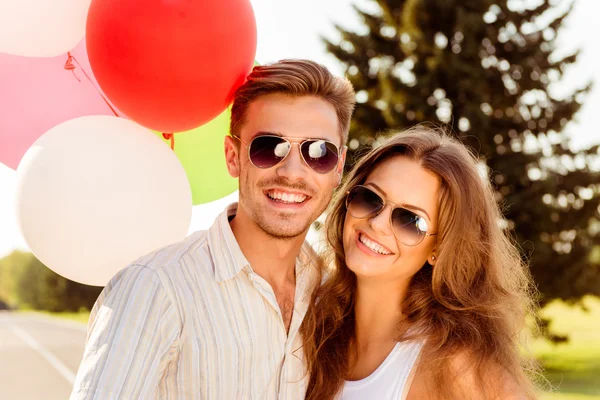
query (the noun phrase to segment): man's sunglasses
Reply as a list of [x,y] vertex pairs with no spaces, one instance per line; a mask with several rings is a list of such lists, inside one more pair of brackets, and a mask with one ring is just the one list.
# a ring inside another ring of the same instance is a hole
[[346,201],[346,207],[351,216],[360,219],[373,217],[380,214],[385,208],[388,203],[392,206],[392,211],[390,215],[390,225],[397,240],[406,245],[411,246],[415,246],[421,243],[426,236],[433,236],[438,233],[427,233],[428,228],[428,224],[427,220],[412,211],[399,206],[384,199],[375,192],[367,187],[361,185],[357,185],[347,192]]
[[[329,141],[321,139],[289,138],[266,134],[257,136],[253,138],[249,145],[242,141],[239,137],[232,134],[232,136],[248,147],[248,155],[249,159],[254,166],[265,169],[272,167],[283,161],[290,154],[293,143],[299,145],[301,157],[306,164],[317,173],[324,174],[329,172],[335,168],[340,156],[340,149],[333,143]],[[300,142],[292,142],[288,139],[303,140]]]

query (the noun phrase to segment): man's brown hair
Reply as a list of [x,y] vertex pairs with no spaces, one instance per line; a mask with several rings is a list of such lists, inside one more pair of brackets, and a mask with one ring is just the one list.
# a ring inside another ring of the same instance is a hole
[[355,93],[351,84],[347,79],[334,76],[327,68],[313,61],[298,59],[291,59],[265,65],[255,66],[244,84],[234,92],[230,126],[230,134],[239,135],[240,128],[244,122],[246,112],[251,102],[262,96],[277,93],[293,96],[315,96],[327,101],[333,105],[337,114],[342,142],[342,146],[346,143],[348,136],[350,121],[355,104]]

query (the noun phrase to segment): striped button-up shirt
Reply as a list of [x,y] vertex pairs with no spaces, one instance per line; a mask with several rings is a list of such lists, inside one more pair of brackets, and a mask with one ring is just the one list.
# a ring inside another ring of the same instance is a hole
[[141,258],[117,274],[109,283],[99,297],[90,316],[86,348],[70,399],[303,399],[306,390],[307,378],[298,330],[306,312],[317,275],[316,255],[306,241],[296,262],[296,292],[291,325],[287,333],[275,295],[270,285],[255,273],[242,253],[230,227],[228,217],[235,214],[237,207],[234,203],[220,215],[209,230],[197,232],[184,240]]

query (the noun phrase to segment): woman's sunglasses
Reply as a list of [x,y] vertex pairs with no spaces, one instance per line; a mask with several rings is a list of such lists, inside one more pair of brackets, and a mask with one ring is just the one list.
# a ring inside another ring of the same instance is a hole
[[[248,155],[251,162],[256,167],[265,169],[272,167],[283,161],[289,154],[293,144],[298,144],[300,149],[300,153],[303,160],[308,166],[316,172],[322,174],[327,173],[334,169],[340,157],[340,150],[335,144],[329,141],[321,139],[287,138],[274,135],[260,135],[253,138],[249,145],[242,141],[238,136],[232,135],[235,138],[248,147]],[[287,139],[294,139],[303,140],[300,142],[292,142]]]
[[351,216],[355,218],[361,219],[378,215],[384,210],[387,204],[392,205],[392,210],[390,218],[390,225],[398,241],[409,246],[415,246],[421,243],[426,236],[433,236],[438,233],[427,233],[428,223],[425,219],[412,211],[385,200],[375,192],[367,187],[361,185],[357,185],[347,192],[346,203],[346,207]]

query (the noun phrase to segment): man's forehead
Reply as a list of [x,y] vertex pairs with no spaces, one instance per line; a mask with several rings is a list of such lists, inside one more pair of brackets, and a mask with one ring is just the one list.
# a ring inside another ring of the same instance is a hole
[[265,133],[288,137],[313,138],[324,139],[340,145],[341,137],[339,130],[339,122],[335,108],[328,101],[312,96],[298,96],[294,97],[282,95],[268,95],[255,100],[249,105],[242,128],[244,138],[250,140],[261,133]]

